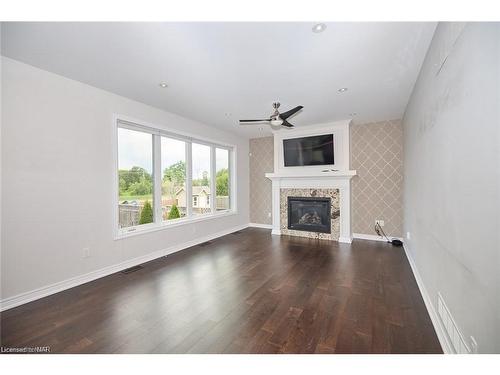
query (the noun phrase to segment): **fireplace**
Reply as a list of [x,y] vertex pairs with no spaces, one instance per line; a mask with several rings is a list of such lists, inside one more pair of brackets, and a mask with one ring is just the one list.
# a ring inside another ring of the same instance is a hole
[[294,197],[288,196],[288,229],[313,232],[327,233],[331,233],[331,199],[328,197]]

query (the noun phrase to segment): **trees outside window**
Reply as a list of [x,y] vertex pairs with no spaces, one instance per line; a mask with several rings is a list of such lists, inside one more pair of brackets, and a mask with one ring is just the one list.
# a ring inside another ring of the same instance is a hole
[[[118,201],[119,221],[119,227],[124,228],[153,222],[153,189],[154,191],[152,174],[153,156],[153,139],[151,134],[143,132],[121,128],[118,128],[118,161],[119,193]],[[147,214],[143,215],[144,209],[148,210]],[[150,207],[145,207],[147,203]]]
[[232,149],[180,135],[124,121],[118,120],[117,135],[117,147],[118,227],[126,232],[134,230],[136,226],[161,225],[177,220],[188,219],[197,215],[209,215],[218,211],[231,210],[231,173],[232,169],[231,162]]
[[[162,179],[162,216],[163,220],[172,220],[182,218],[186,216],[187,212],[186,198],[187,194],[186,189],[186,143],[183,141],[162,136],[161,139],[161,157]],[[175,206],[175,212],[171,213]]]
[[211,147],[207,145],[195,143],[192,143],[192,175],[193,197],[193,202],[192,211],[194,215],[197,215],[211,213],[211,209],[208,197],[211,193],[210,181],[211,159]]
[[216,202],[215,207],[217,211],[226,210],[230,209],[230,187],[229,164],[229,150],[226,149],[216,148],[216,159],[215,157],[216,165]]

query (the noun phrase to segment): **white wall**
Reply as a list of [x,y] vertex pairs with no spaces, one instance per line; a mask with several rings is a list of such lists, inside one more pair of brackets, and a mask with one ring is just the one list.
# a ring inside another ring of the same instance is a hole
[[441,23],[437,29],[404,116],[404,152],[405,190],[404,194],[405,230],[411,237],[406,243],[434,307],[437,307],[437,292],[441,293],[459,327],[469,344],[471,334],[477,340],[479,352],[500,352],[500,223],[500,120],[499,111],[500,61],[499,54],[500,32],[499,24],[476,23],[472,24]]
[[[2,139],[2,190],[4,206],[2,212],[2,299],[10,297],[179,244],[248,223],[248,140],[84,84],[2,57],[3,120]],[[237,145],[237,200],[238,214],[118,240],[113,240],[113,205],[116,199],[113,195],[113,176],[116,172],[112,160],[112,113],[120,114],[232,144]],[[83,247],[91,247],[91,258],[83,258]]]
[[[2,91],[3,87],[2,82],[2,73],[3,67],[2,65],[3,61],[0,56],[0,273],[2,269],[2,246],[3,242],[2,231],[2,210],[3,212],[2,205],[2,132],[3,126],[2,122],[3,118],[2,112],[2,108],[3,103],[2,98]],[[2,43],[1,32],[2,28],[2,24],[0,21],[0,49],[1,51]],[[0,274],[0,299],[1,301],[2,278]]]

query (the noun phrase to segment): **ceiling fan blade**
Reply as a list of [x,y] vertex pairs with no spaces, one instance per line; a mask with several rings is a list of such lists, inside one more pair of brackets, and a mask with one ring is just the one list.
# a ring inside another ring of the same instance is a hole
[[299,111],[304,107],[302,106],[298,106],[286,112],[280,114],[279,117],[284,120],[286,120],[286,119]]
[[254,119],[250,120],[239,120],[240,123],[246,123],[263,122],[268,122],[272,120],[270,119]]
[[282,121],[284,122],[280,125],[290,128],[292,128],[295,126],[291,124],[285,120]]

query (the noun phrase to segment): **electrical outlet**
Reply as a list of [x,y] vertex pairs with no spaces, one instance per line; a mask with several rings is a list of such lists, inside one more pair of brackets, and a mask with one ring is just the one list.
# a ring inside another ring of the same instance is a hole
[[84,258],[88,258],[92,255],[90,253],[90,249],[89,247],[85,247],[84,249],[83,247],[83,256]]
[[384,227],[384,220],[375,220],[375,225],[379,224],[381,227]]
[[407,240],[410,240],[411,239],[411,235],[410,232],[406,232],[406,236]]
[[268,212],[268,218],[271,218],[271,212]]

